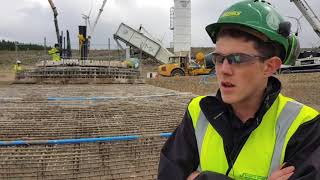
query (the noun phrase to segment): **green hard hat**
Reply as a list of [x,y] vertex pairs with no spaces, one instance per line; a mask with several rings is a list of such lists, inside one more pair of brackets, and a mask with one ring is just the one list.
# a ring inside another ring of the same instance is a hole
[[283,19],[275,10],[271,5],[271,4],[263,0],[245,0],[235,4],[223,11],[219,18],[217,23],[214,23],[207,26],[206,30],[209,35],[214,43],[216,43],[217,34],[222,26],[229,25],[237,25],[245,28],[252,31],[262,33],[266,37],[263,41],[275,42],[283,47],[283,50],[285,50],[284,57],[282,57],[283,64],[292,64],[293,59],[287,59],[290,55],[290,36],[289,38],[291,24]]

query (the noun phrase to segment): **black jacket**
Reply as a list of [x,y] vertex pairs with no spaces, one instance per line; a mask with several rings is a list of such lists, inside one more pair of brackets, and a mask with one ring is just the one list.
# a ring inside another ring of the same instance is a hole
[[[259,109],[256,113],[255,117],[251,118],[244,123],[233,113],[231,106],[222,102],[219,90],[216,96],[207,96],[200,101],[200,106],[202,111],[210,123],[223,138],[224,148],[229,165],[229,170],[224,174],[227,175],[232,167],[232,164],[236,159],[251,132],[258,127],[263,116],[275,100],[280,92],[281,88],[281,83],[277,78],[270,77],[264,95],[264,100]],[[167,140],[161,151],[158,176],[158,180],[185,180],[191,173],[197,169],[199,162],[199,157],[194,130],[191,118],[187,110],[181,123],[174,132],[172,136]],[[289,141],[286,150],[284,162],[287,162],[286,166],[294,165],[295,169],[294,173],[291,179],[320,180],[320,115],[306,123],[301,125]],[[223,112],[218,122],[212,119],[217,115]]]

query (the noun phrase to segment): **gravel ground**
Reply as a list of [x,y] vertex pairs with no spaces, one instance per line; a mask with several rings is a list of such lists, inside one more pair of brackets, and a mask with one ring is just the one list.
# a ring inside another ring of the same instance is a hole
[[[320,73],[308,73],[304,74],[290,74],[278,75],[277,77],[281,80],[283,88],[282,89],[282,93],[295,99],[301,102],[314,107],[319,110],[320,108]],[[189,76],[185,77],[160,77],[153,79],[146,79],[146,83],[152,85],[159,87],[175,90],[182,92],[190,92],[197,95],[202,95],[215,94],[218,88],[218,85],[215,77],[209,77],[207,81],[203,81],[203,76]],[[11,83],[14,79],[14,74],[9,71],[2,71],[0,74],[0,85],[7,85]],[[157,66],[144,66],[142,69],[142,76],[145,77],[147,72],[157,72]]]
[[[320,110],[320,73],[307,73],[305,74],[286,74],[275,76],[279,78],[282,83],[282,93],[287,96],[291,97],[301,102]],[[167,88],[183,92],[190,92],[197,95],[202,95],[215,94],[218,88],[216,77],[209,77],[207,82],[202,80],[203,76],[188,76],[184,77],[161,77],[153,79],[147,79],[146,83],[159,87]]]

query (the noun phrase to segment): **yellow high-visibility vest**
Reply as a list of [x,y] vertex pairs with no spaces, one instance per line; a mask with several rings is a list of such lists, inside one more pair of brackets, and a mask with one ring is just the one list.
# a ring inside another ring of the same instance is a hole
[[85,41],[86,40],[84,36],[82,35],[84,34],[79,34],[78,36],[80,44],[81,47],[82,45]]
[[[247,179],[264,180],[277,168],[283,163],[286,149],[288,142],[300,125],[311,120],[317,116],[319,112],[312,108],[297,102],[280,94],[264,116],[260,124],[250,135],[235,161],[232,168],[229,172],[228,176],[235,179]],[[200,163],[198,169],[202,171],[210,171],[225,174],[228,170],[229,167],[226,155],[224,149],[223,139],[206,118],[201,110],[199,103],[203,96],[201,96],[192,100],[188,106],[188,110],[191,116],[194,129],[197,141]]]
[[60,53],[58,49],[56,48],[52,48],[52,49],[48,51],[48,54],[52,56],[52,60],[59,62],[61,59],[60,57]]
[[13,68],[13,70],[16,74],[17,73],[22,71],[22,66],[17,64],[15,64]]

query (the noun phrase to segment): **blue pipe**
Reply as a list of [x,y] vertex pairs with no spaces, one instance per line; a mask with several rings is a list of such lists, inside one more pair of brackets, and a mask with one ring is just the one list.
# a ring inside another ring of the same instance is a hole
[[25,140],[5,141],[0,141],[0,146],[7,146],[26,145],[30,145],[49,144],[53,145],[58,144],[73,144],[86,143],[101,142],[120,141],[136,140],[137,139],[147,137],[157,137],[157,136],[169,138],[172,134],[173,133],[161,133],[158,135],[144,135],[146,136],[141,135],[137,135],[119,136],[106,137],[90,138],[71,139],[67,139],[47,140],[29,140],[23,141]]
[[60,104],[56,103],[58,104],[49,104],[46,106],[74,106],[72,107],[77,106],[75,107],[79,106],[84,107],[90,107],[95,105],[89,104],[91,105],[81,104]]
[[50,101],[53,100],[88,100],[88,98],[84,97],[49,97],[46,99]]
[[86,100],[98,100],[111,99],[124,98],[122,97],[48,97],[47,100],[52,101],[57,100],[55,101],[62,100],[68,101],[77,100],[81,100],[79,101]]
[[77,100],[81,101],[86,100],[103,100],[116,99],[133,98],[137,98],[150,97],[154,97],[171,96],[175,96],[179,95],[174,93],[172,94],[163,94],[157,95],[141,96],[124,97],[109,96],[105,96],[91,97],[80,97],[48,97],[47,100],[50,101],[57,101],[61,100],[68,101]]
[[160,136],[163,137],[169,138],[172,134],[173,133],[160,133]]

